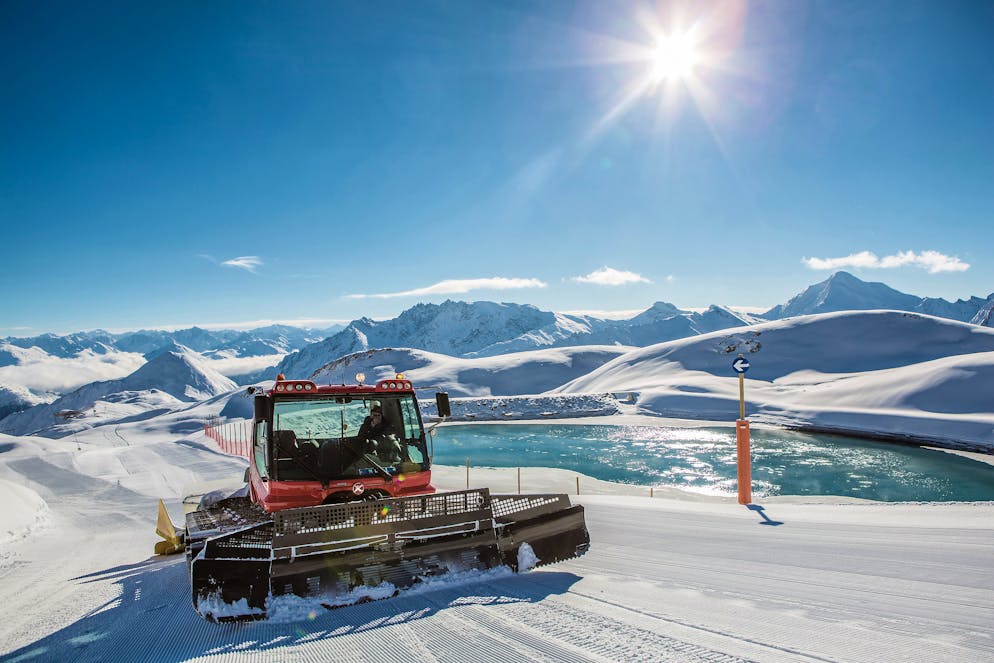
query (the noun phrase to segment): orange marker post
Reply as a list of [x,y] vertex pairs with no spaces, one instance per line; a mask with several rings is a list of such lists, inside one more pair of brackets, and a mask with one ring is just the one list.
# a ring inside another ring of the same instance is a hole
[[740,408],[740,417],[736,422],[737,468],[738,504],[748,504],[752,503],[751,494],[751,465],[750,432],[749,423],[745,416],[744,383],[744,374],[750,366],[749,361],[741,353],[733,363],[733,369],[738,374],[739,382]]
[[738,489],[738,504],[748,504],[752,503],[751,494],[751,461],[749,420],[739,419],[736,423],[736,430]]

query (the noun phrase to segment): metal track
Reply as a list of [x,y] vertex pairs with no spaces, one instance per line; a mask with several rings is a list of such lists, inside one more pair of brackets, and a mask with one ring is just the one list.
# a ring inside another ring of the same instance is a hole
[[268,515],[228,500],[188,515],[188,546],[194,605],[207,619],[227,619],[237,609],[218,611],[216,606],[233,604],[244,599],[252,616],[263,614],[268,596],[291,593],[303,596],[318,596],[332,604],[356,587],[390,583],[399,588],[415,583],[422,577],[457,570],[484,569],[505,564],[516,570],[519,546],[527,541],[542,565],[582,555],[590,544],[581,506],[572,506],[567,495],[491,495],[486,488],[448,493],[292,509]]

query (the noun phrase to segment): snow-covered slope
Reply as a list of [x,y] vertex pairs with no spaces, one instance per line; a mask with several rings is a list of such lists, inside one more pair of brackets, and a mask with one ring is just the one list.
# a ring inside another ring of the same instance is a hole
[[915,307],[915,311],[935,316],[966,322],[971,322],[985,307],[989,307],[994,300],[994,293],[986,299],[974,296],[966,300],[958,299],[954,302],[939,298],[925,298]]
[[738,414],[738,389],[731,363],[742,352],[752,364],[747,374],[747,410],[756,421],[951,440],[994,448],[994,410],[989,403],[990,385],[994,383],[994,330],[919,314],[891,311],[866,311],[806,316],[656,345],[631,352],[558,389],[557,393],[639,391],[639,406],[646,411],[665,415],[723,419]]
[[994,293],[986,301],[974,317],[969,321],[973,324],[989,327],[994,327]]
[[209,367],[203,358],[189,350],[178,350],[158,355],[125,378],[86,385],[46,405],[41,405],[7,417],[0,422],[0,431],[15,435],[40,434],[52,437],[60,437],[80,428],[174,408],[186,402],[203,400],[236,389],[235,383]]
[[325,366],[314,373],[313,378],[318,383],[352,382],[356,373],[363,372],[368,383],[402,373],[430,395],[437,390],[447,391],[452,396],[500,396],[543,393],[587,373],[632,349],[621,346],[584,346],[530,351],[483,358],[457,358],[415,349],[380,349],[351,354]]
[[19,385],[8,385],[0,384],[0,420],[11,414],[25,410],[36,405],[54,400],[54,397],[47,399],[38,395]]
[[[994,609],[994,507],[989,503],[878,504],[834,498],[772,498],[746,508],[734,500],[658,490],[651,499],[645,487],[611,484],[565,470],[522,468],[522,493],[569,492],[571,501],[582,504],[592,544],[585,556],[516,575],[506,569],[429,579],[388,599],[325,611],[317,598],[292,603],[263,621],[232,625],[206,623],[192,609],[185,556],[151,557],[157,498],[162,497],[175,522],[182,522],[183,496],[241,482],[245,460],[220,454],[198,425],[224,396],[183,413],[120,426],[121,438],[96,429],[80,432],[78,445],[42,439],[23,441],[0,437],[0,498],[6,506],[0,529],[10,524],[14,540],[0,538],[0,575],[10,587],[0,608],[0,659],[13,661],[126,660],[266,661],[423,660],[457,663],[468,661],[764,661],[985,662],[991,660],[990,616]],[[472,467],[471,486],[509,494],[518,490],[514,469]],[[433,466],[433,482],[441,492],[466,488],[465,468]]]
[[623,374],[634,379],[640,385],[652,384],[656,368],[702,371],[721,376],[734,376],[731,364],[737,353],[745,353],[752,363],[747,376],[752,379],[773,380],[801,370],[812,370],[824,373],[848,373],[897,367],[953,355],[994,351],[994,330],[925,315],[896,311],[859,311],[806,316],[688,338],[634,350],[575,382],[572,387],[607,391],[599,385]]
[[[35,533],[44,528],[49,522],[49,510],[47,504],[36,492],[25,486],[6,480],[0,479],[0,504],[5,505],[0,511],[0,547],[6,545]],[[5,561],[0,553],[0,569]]]

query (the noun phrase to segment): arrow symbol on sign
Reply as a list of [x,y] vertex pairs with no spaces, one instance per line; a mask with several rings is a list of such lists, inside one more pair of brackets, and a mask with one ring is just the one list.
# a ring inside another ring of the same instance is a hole
[[736,359],[733,363],[733,368],[736,372],[743,373],[750,367],[750,363],[745,359],[740,357]]

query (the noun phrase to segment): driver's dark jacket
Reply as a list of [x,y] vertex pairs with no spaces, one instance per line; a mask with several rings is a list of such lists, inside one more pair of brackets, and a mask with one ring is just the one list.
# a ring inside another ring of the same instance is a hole
[[358,438],[361,442],[365,442],[367,447],[373,447],[376,440],[382,439],[390,435],[396,435],[396,429],[385,419],[381,419],[380,425],[373,425],[371,416],[367,416],[360,428],[358,434]]

